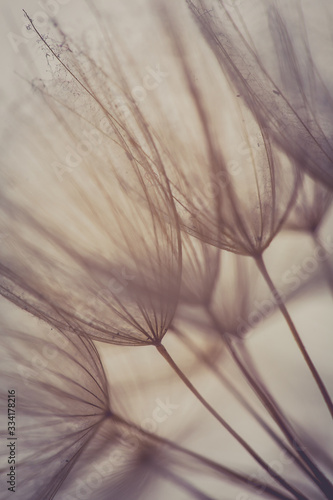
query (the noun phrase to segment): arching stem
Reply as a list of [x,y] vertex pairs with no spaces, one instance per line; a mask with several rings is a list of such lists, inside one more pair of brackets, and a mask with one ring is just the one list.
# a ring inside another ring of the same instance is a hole
[[310,357],[304,344],[297,330],[285,305],[272,280],[271,279],[261,255],[260,255],[255,258],[257,266],[273,295],[287,323],[295,341],[300,350],[307,365],[321,393],[332,418],[333,418],[333,404],[327,389]]
[[[304,464],[292,449],[290,449],[258,413],[251,406],[234,385],[219,369],[215,364],[211,364],[209,359],[194,344],[190,339],[183,334],[180,330],[173,327],[178,337],[200,361],[202,361],[211,372],[216,376],[235,398],[255,419],[273,440],[283,451],[287,453],[298,466],[304,472],[320,486],[320,481],[315,476]],[[270,415],[284,433],[284,429],[281,426],[281,419],[280,415],[272,414],[272,402],[265,396],[263,401],[261,390],[259,390],[251,375],[247,373],[246,369],[240,365],[239,357],[236,357],[234,348],[227,341],[227,347],[232,357],[248,383],[251,387],[258,398],[264,406]],[[299,451],[301,449],[293,438],[292,445]],[[277,412],[276,408],[273,409]]]
[[[231,338],[225,332],[211,308],[208,305],[205,309],[212,323],[212,325],[221,336],[224,341],[229,353],[242,374],[256,395],[285,436],[291,446],[301,459],[292,454],[298,466],[314,481],[324,494],[328,500],[330,500],[333,494],[333,486],[327,478],[316,465],[306,452],[293,431],[287,423],[287,419],[277,404],[272,396],[262,383],[258,382],[260,377],[253,375],[241,358],[233,345]],[[242,345],[245,348],[244,342]]]
[[[302,470],[308,474],[321,490],[328,500],[332,499],[333,493],[333,486],[323,473],[318,468],[306,453],[296,437],[293,434],[286,423],[284,416],[275,403],[268,395],[264,389],[260,387],[247,369],[230,340],[226,337],[224,337],[229,349],[229,350],[235,362],[255,392],[274,420],[279,426],[282,431],[293,448],[299,455],[309,469],[309,470],[297,459],[297,464],[301,466]],[[313,475],[308,471],[312,471]]]
[[[122,417],[113,414],[112,418],[115,422],[123,425],[141,435],[159,444],[164,445],[169,448],[182,454],[198,461],[202,464],[222,475],[226,479],[234,483],[240,483],[256,491],[260,491],[265,492],[266,495],[281,500],[292,500],[291,498],[272,486],[259,480],[246,476],[220,464],[195,452],[187,449],[165,438],[152,433],[129,421]],[[310,500],[303,496],[301,498],[305,500]]]
[[292,486],[271,468],[260,456],[221,416],[206,400],[197,390],[171,357],[163,345],[160,344],[155,346],[158,351],[178,376],[192,393],[208,411],[230,434],[252,457],[273,479],[288,491],[293,494],[296,499],[301,500],[310,500]]

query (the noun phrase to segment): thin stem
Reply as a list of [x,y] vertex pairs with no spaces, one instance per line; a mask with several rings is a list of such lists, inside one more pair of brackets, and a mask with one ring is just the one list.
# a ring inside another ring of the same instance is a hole
[[[197,348],[192,341],[181,332],[173,327],[176,332],[178,337],[207,367],[229,390],[233,394],[235,398],[256,420],[278,446],[288,454],[307,475],[319,485],[320,483],[299,458],[282,440],[255,410],[251,406],[243,396],[227,377]],[[229,339],[227,345],[231,355],[247,381],[260,401],[264,406],[273,419],[285,434],[284,423],[282,421],[283,429],[281,425],[281,417],[267,396],[262,394],[262,390],[253,379],[242,364],[238,356],[235,352],[233,347],[229,345]],[[287,437],[293,448],[300,454],[301,447],[291,435],[287,428]],[[314,467],[317,472],[322,475],[318,470]],[[308,462],[302,457],[306,463]]]
[[186,376],[174,361],[167,351],[164,346],[160,344],[161,345],[155,345],[158,351],[183,382],[201,403],[230,434],[252,457],[272,478],[290,492],[299,500],[309,500],[304,495],[292,486],[273,470],[242,437],[234,430],[206,400],[197,390]]
[[[221,474],[231,481],[243,484],[250,488],[264,492],[267,495],[280,500],[292,500],[291,498],[268,484],[256,479],[246,476],[220,464],[195,452],[182,447],[174,442],[145,430],[133,423],[117,415],[112,414],[112,418],[114,421],[124,425],[130,429],[158,443],[166,446],[173,450],[183,454],[196,460],[213,470]],[[305,500],[310,500],[302,496],[301,498]]]
[[280,310],[284,317],[296,342],[311,373],[323,397],[332,418],[333,418],[333,404],[325,385],[324,384],[303,343],[294,324],[284,303],[274,284],[271,279],[261,255],[258,255],[255,259],[258,268],[270,289],[278,305]]
[[[252,388],[268,411],[274,420],[279,426],[282,431],[293,448],[299,455],[306,465],[307,467],[296,457],[293,455],[296,460],[296,462],[301,468],[317,485],[325,495],[328,500],[331,500],[333,495],[333,486],[323,473],[316,466],[311,459],[305,452],[303,448],[296,438],[292,431],[288,427],[285,421],[285,417],[277,407],[274,401],[271,401],[271,397],[269,397],[252,376],[243,363],[237,352],[229,339],[225,336],[224,338],[231,354],[235,362]],[[312,472],[312,475],[309,471],[309,468]]]
[[303,447],[295,436],[293,429],[290,429],[287,423],[287,419],[267,389],[262,384],[258,383],[259,377],[255,378],[250,372],[238,354],[228,336],[221,327],[218,320],[209,306],[207,306],[206,311],[211,320],[214,327],[220,334],[224,340],[230,354],[246,380],[258,398],[285,436],[295,452],[298,453],[299,457],[289,451],[290,456],[292,456],[296,463],[310,478],[320,489],[324,494],[328,500],[332,499],[333,491],[333,486],[327,478],[315,464],[303,449]]

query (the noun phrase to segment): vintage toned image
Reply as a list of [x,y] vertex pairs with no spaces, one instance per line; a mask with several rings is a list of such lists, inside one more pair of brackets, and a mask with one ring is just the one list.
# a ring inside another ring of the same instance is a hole
[[1,452],[0,500],[333,500],[333,0],[1,0],[1,48],[0,291]]

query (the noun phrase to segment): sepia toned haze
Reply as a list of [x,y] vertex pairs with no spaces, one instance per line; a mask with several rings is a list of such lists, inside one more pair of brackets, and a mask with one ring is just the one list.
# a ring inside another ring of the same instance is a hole
[[[25,0],[1,3],[2,104],[0,189],[1,433],[1,499],[34,500],[167,500],[259,500],[268,498],[319,500],[333,499],[332,364],[333,340],[333,215],[332,211],[333,145],[332,6],[328,0],[296,2],[233,0],[148,0],[134,1]],[[10,467],[7,444],[15,439],[14,491],[8,491]],[[8,391],[15,391],[15,412],[7,410]]]

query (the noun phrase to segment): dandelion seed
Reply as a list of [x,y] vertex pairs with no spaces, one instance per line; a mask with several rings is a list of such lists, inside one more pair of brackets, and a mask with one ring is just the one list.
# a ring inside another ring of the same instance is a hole
[[1,336],[1,344],[3,352],[1,366],[3,386],[2,391],[3,406],[7,400],[6,388],[14,388],[16,396],[17,432],[18,456],[16,462],[16,468],[19,484],[17,484],[17,498],[33,499],[38,498],[50,499],[54,497],[77,460],[104,420],[110,417],[108,388],[103,369],[96,350],[91,341],[84,337],[70,336],[61,332],[52,331],[47,339],[42,332],[28,333],[7,329],[6,334]]
[[[266,170],[271,176],[272,188],[275,184],[274,165],[274,146],[271,139],[290,157],[286,166],[290,176],[295,166],[291,159],[320,179],[330,183],[332,160],[330,141],[330,130],[326,135],[319,123],[318,109],[310,105],[305,90],[302,85],[302,75],[295,61],[296,51],[286,23],[279,11],[274,5],[267,9],[274,22],[271,25],[272,37],[275,42],[279,56],[284,60],[295,79],[288,83],[292,85],[291,89],[286,88],[285,96],[278,85],[274,85],[278,92],[270,92],[273,81],[256,50],[255,45],[248,33],[244,36],[237,23],[225,8],[223,1],[218,1],[214,16],[205,17],[199,16],[197,2],[188,2],[191,9],[208,42],[217,61],[228,75],[239,92],[243,94],[248,109],[252,113],[263,136],[265,145],[268,144]],[[262,253],[284,222],[293,204],[298,183],[295,179],[294,192],[290,193],[289,203],[283,203],[281,217],[273,232],[274,223],[270,228],[271,238],[262,245],[263,232],[257,235],[258,247],[246,253],[255,257],[259,269],[273,294],[278,297],[279,307],[323,397],[329,412],[333,417],[333,405],[330,395],[307,350],[288,312],[271,279],[263,261]],[[275,214],[279,201],[277,189],[270,190],[265,183],[262,198],[258,182],[261,177],[256,177],[261,228],[265,219],[262,214],[266,214],[269,205]],[[310,74],[310,89],[313,89],[314,82],[318,83],[329,103],[331,98],[324,87],[315,67],[307,42],[306,31],[303,31],[302,39],[307,59],[306,67]],[[293,95],[300,95],[305,112],[292,103]],[[265,207],[265,194],[274,202]],[[315,107],[318,103],[318,98],[310,91],[311,95],[315,100]],[[243,219],[238,217],[238,225],[244,224]],[[235,251],[232,246],[224,248]],[[287,189],[281,190],[286,195]],[[281,69],[284,78],[285,72]],[[203,4],[209,5],[210,1]],[[304,154],[306,144],[306,156]],[[290,97],[288,101],[288,90]]]
[[[177,301],[181,272],[179,229],[169,223],[172,212],[166,191],[159,184],[149,193],[140,172],[134,168],[125,155],[110,143],[91,152],[90,158],[83,161],[77,176],[60,183],[53,176],[52,170],[46,171],[43,159],[25,158],[25,164],[29,167],[32,181],[28,192],[21,193],[19,188],[4,187],[2,202],[3,223],[13,235],[12,246],[2,253],[2,293],[11,300],[58,327],[89,335],[93,338],[119,344],[140,345],[159,342],[172,320]],[[131,198],[115,169],[117,163],[129,169],[128,178],[137,184],[137,190],[150,206],[139,205]],[[51,154],[57,143],[60,147],[72,138],[64,134],[65,118],[60,126],[51,121],[54,134],[52,146],[41,154]],[[48,148],[48,140],[38,127],[30,137]],[[103,168],[106,163],[113,176],[105,177]],[[9,179],[16,175],[12,161],[12,172]],[[162,210],[168,212],[168,219],[161,215]],[[42,186],[50,186],[47,193]],[[23,145],[22,156],[27,151]]]
[[[214,6],[214,16],[198,16],[198,5],[211,6],[211,1],[188,2],[216,58],[229,74],[232,80],[261,125],[266,128],[281,148],[312,176],[332,187],[332,128],[328,114],[332,107],[331,81],[326,74],[321,74],[320,66],[313,52],[304,18],[305,9],[296,2],[291,2],[288,19],[277,5],[259,2],[262,29],[265,34],[259,39],[254,38],[241,15],[237,17],[237,12],[230,13],[226,8],[223,1],[219,0]],[[324,63],[327,69],[331,51],[330,35],[324,20],[321,46],[325,46],[326,56]],[[323,3],[321,12],[325,13],[325,7]]]
[[[53,36],[42,34],[31,17],[25,14],[43,49],[51,81],[35,83],[45,107],[34,108],[34,122],[16,136],[15,155],[6,157],[3,178],[0,231],[8,231],[10,244],[2,249],[0,276],[1,293],[15,304],[65,332],[77,350],[84,341],[91,351],[77,371],[89,370],[91,354],[103,388],[93,388],[101,402],[107,393],[104,374],[92,340],[127,346],[153,345],[207,410],[286,493],[205,459],[167,440],[149,434],[121,416],[110,414],[108,396],[105,407],[96,403],[100,420],[92,422],[96,433],[73,456],[63,456],[60,464],[45,451],[45,457],[51,472],[59,466],[59,481],[42,484],[46,497],[52,498],[62,484],[64,495],[76,488],[69,475],[67,484],[63,481],[77,458],[74,478],[83,478],[102,438],[114,437],[119,424],[153,441],[200,461],[235,482],[262,488],[266,496],[285,499],[309,500],[304,488],[281,475],[208,403],[169,354],[162,342],[168,329],[177,323],[177,306],[187,303],[203,306],[213,326],[222,335],[233,358],[294,449],[290,450],[271,432],[273,436],[328,499],[333,487],[308,454],[301,451],[273,398],[242,361],[224,329],[235,329],[234,306],[224,315],[214,313],[212,302],[222,300],[218,287],[219,257],[221,249],[253,257],[274,296],[331,411],[333,407],[326,389],[266,269],[262,255],[286,221],[298,191],[301,167],[330,184],[330,129],[320,122],[313,82],[324,88],[313,65],[310,72],[310,99],[300,84],[302,75],[292,58],[286,59],[292,77],[284,82],[290,94],[271,78],[244,23],[241,30],[229,14],[239,12],[218,1],[223,16],[220,21],[209,2],[186,2],[194,13],[209,43],[204,42],[183,4],[174,11],[164,0],[151,7],[149,33],[139,51],[141,35],[131,34],[132,46],[121,39],[94,5],[89,6],[100,32],[94,47],[66,35],[58,21],[53,22]],[[130,457],[123,470],[95,489],[100,498],[136,498],[157,475],[166,478],[195,498],[208,499],[207,495],[168,466],[163,466],[149,445]],[[276,6],[266,10],[273,42],[285,52],[297,53],[287,27]],[[38,388],[52,387],[54,375],[64,381],[58,367],[49,370],[46,381],[38,380]],[[34,360],[38,355],[37,342],[15,332],[21,347],[30,342]],[[29,189],[19,184],[22,163],[29,172]],[[148,54],[164,63],[152,72],[146,63]],[[20,352],[24,375],[34,380],[35,372],[27,370],[27,360]],[[297,113],[298,99],[295,90],[300,90],[304,114]],[[84,389],[69,368],[71,383]],[[249,295],[238,306],[248,312]],[[38,397],[32,396],[32,411],[37,411]],[[53,401],[48,401],[44,411],[54,412]],[[307,138],[309,143],[305,157],[302,145]],[[84,406],[74,398],[77,411]],[[158,88],[167,75],[167,86]],[[139,73],[143,67],[148,68],[146,76]],[[62,388],[56,386],[55,393],[62,395]],[[66,409],[62,407],[57,412],[63,417]],[[151,99],[146,99],[147,90],[152,91]],[[313,62],[309,51],[306,62]],[[110,422],[112,430],[104,432]]]

